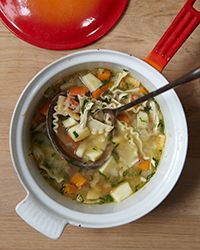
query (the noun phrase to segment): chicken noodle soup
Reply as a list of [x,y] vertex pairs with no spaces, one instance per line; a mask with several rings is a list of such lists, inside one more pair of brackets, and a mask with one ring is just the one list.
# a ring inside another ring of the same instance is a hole
[[[114,126],[108,113],[98,112],[105,108],[115,108],[132,101],[148,93],[147,89],[131,74],[126,69],[115,73],[109,69],[99,69],[88,71],[82,71],[70,76],[65,80],[56,83],[45,92],[43,99],[33,118],[31,131],[32,139],[32,153],[41,173],[50,184],[63,195],[82,203],[89,204],[100,204],[112,202],[120,202],[144,186],[154,174],[156,170],[165,144],[164,121],[158,103],[153,99],[145,102],[119,114]],[[65,131],[62,139],[70,153],[79,159],[86,161],[95,162],[100,158],[105,150],[108,143],[112,143],[113,147],[112,153],[108,160],[101,166],[96,169],[84,169],[73,166],[61,157],[53,147],[48,137],[45,124],[49,104],[52,97],[61,91],[66,91],[67,95],[60,95],[54,108],[53,121],[53,131],[59,136],[59,130]]]

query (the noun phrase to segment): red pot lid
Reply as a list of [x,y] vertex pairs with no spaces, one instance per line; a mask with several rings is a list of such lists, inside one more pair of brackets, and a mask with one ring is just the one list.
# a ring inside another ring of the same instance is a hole
[[63,50],[79,48],[93,42],[101,37],[109,31],[121,16],[129,0],[0,0],[0,6],[1,10],[0,15],[2,20],[11,31],[20,38],[32,44],[46,49]]

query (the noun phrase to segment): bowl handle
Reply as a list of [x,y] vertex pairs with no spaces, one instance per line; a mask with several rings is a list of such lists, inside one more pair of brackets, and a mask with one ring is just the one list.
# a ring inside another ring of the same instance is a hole
[[28,194],[25,199],[20,202],[16,207],[16,213],[28,224],[41,233],[48,237],[52,239],[58,239],[61,235],[64,229],[64,227],[69,223],[63,218],[58,216],[52,211],[46,208],[42,205],[34,198],[30,195]]
[[145,59],[146,63],[147,62],[155,68],[160,71],[162,71],[167,64],[181,46],[184,42],[199,24],[200,22],[200,12],[195,9],[194,10],[193,4],[194,4],[196,0],[187,0],[187,1],[174,20],[157,44],[147,57]]

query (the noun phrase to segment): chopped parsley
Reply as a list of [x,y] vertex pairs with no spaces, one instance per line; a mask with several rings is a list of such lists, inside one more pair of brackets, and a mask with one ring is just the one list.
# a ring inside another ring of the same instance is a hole
[[104,177],[107,182],[109,179],[109,177],[102,173],[103,172],[98,171],[100,175]]
[[155,169],[151,174],[148,175],[146,179],[147,179],[147,182],[150,180],[155,173]]
[[100,199],[103,205],[103,203],[108,203],[113,202],[113,200],[112,196],[108,194],[109,195],[106,195],[102,197],[100,197]]
[[118,187],[117,186],[124,182],[123,178],[122,180],[120,180],[114,183],[112,183],[112,186],[111,184],[112,188]]
[[123,99],[128,99],[128,95],[126,95],[121,98]]
[[135,192],[142,188],[145,184],[146,183],[141,183],[135,186]]
[[76,131],[73,131],[73,135],[74,135],[76,139],[77,137],[78,139],[79,135]]
[[139,116],[140,121],[146,123],[148,122],[146,121],[140,117]]
[[109,80],[105,80],[101,81],[104,83],[101,85],[101,87],[109,83],[111,81]]
[[126,69],[123,69],[123,71],[128,72],[130,72]]
[[148,112],[152,109],[151,108],[150,106],[146,106],[145,108],[144,106],[144,111],[148,113],[150,113]]
[[95,147],[91,148],[95,151],[97,151],[97,149]]
[[160,126],[161,131],[164,132],[164,119],[160,119],[158,125],[159,128]]
[[83,113],[86,105],[89,101],[87,100],[89,99],[84,99],[83,104],[81,108],[81,112]]
[[157,167],[159,163],[159,159],[157,159],[154,157],[152,158],[155,164],[155,167]]
[[65,185],[62,185],[59,191],[61,194],[64,194]]

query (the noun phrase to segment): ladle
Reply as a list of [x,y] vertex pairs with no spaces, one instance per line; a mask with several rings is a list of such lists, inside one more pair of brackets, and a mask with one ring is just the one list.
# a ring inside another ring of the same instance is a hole
[[[68,150],[68,153],[64,143],[59,139],[58,135],[54,132],[53,125],[53,113],[55,112],[54,108],[57,102],[58,96],[61,95],[67,96],[67,91],[62,91],[57,94],[52,100],[49,106],[47,118],[47,132],[52,144],[59,154],[70,163],[78,167],[90,169],[97,168],[101,166],[110,156],[112,154],[113,146],[112,142],[108,143],[108,145],[100,158],[96,162],[88,161],[86,162]],[[172,89],[196,79],[200,77],[200,66],[192,71],[170,83],[160,88],[145,95],[140,98],[122,106],[114,109],[109,109],[107,108],[99,110],[99,112],[105,112],[109,113],[114,126],[115,126],[115,122],[117,115],[123,111],[127,110],[136,105],[153,98],[171,89]],[[64,128],[60,128],[61,133],[65,132]],[[110,132],[112,133],[114,129]]]

